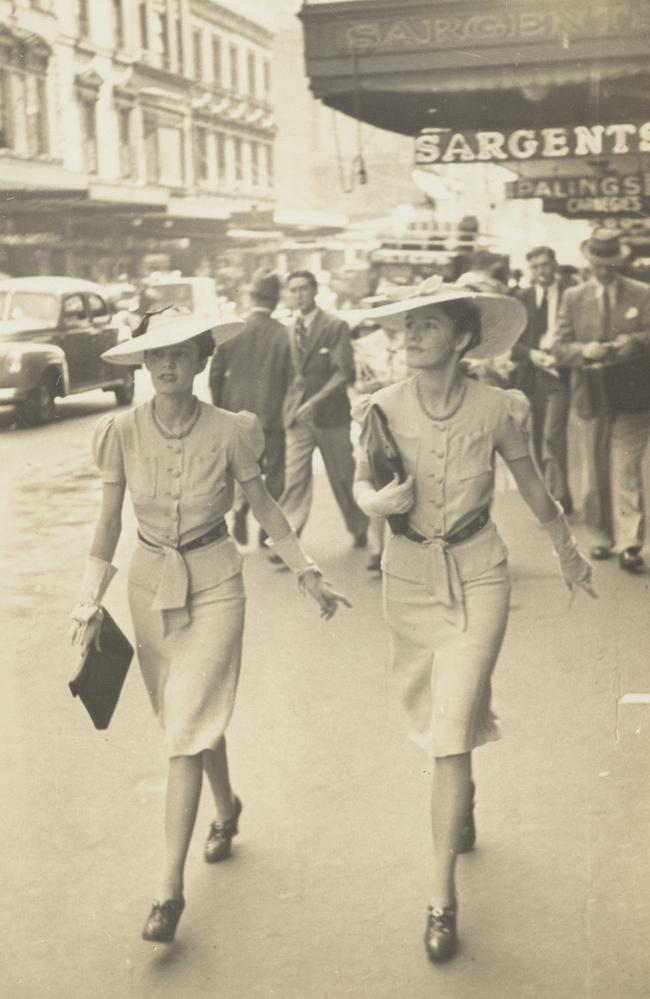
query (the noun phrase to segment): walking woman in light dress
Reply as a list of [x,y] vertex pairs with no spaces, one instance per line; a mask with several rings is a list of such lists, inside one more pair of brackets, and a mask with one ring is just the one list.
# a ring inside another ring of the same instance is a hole
[[[409,514],[405,533],[389,536],[382,558],[384,613],[390,631],[393,665],[401,683],[412,736],[433,759],[432,809],[433,857],[430,900],[425,931],[425,947],[434,963],[451,957],[457,949],[456,857],[474,846],[473,793],[471,754],[476,747],[499,738],[499,723],[491,708],[491,678],[505,633],[510,593],[507,551],[489,515],[494,491],[495,454],[500,454],[512,473],[521,494],[553,544],[567,587],[581,587],[593,596],[590,566],[578,551],[561,507],[549,494],[530,455],[528,403],[520,393],[490,387],[464,376],[462,358],[488,358],[506,352],[519,336],[527,319],[522,305],[514,298],[448,285],[374,310],[368,315],[405,332],[407,364],[416,374],[369,397],[384,412],[407,477],[375,490],[367,457],[358,462],[354,497],[367,515]],[[361,442],[368,442],[371,420],[367,419]]]
[[316,565],[304,554],[284,515],[263,486],[258,461],[265,445],[258,418],[248,413],[230,413],[199,401],[193,394],[194,378],[203,370],[216,342],[222,342],[239,331],[241,324],[215,324],[211,333],[206,321],[174,307],[146,317],[132,340],[122,342],[103,355],[106,362],[147,366],[155,394],[150,402],[99,422],[93,441],[93,453],[104,480],[102,505],[84,574],[79,602],[73,611],[72,640],[85,649],[100,629],[102,597],[116,570],[111,564],[121,531],[121,515],[126,488],[130,493],[138,523],[138,538],[128,575],[128,594],[141,672],[154,710],[163,726],[169,762],[165,822],[166,856],[157,895],[143,931],[145,940],[171,943],[184,906],[184,868],[205,772],[214,798],[216,814],[203,852],[206,862],[218,862],[228,857],[243,806],[231,789],[224,734],[233,709],[240,670],[245,601],[241,558],[223,520],[233,503],[235,480],[240,484],[259,523],[273,540],[273,548],[299,579],[301,588],[319,603],[323,617],[330,619],[344,598],[323,581]]

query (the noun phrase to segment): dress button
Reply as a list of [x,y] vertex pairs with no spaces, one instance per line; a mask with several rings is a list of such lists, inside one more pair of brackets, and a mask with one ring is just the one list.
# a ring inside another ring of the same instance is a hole
[[435,451],[436,457],[440,458],[444,458],[445,456],[445,452],[443,451],[437,451],[436,453]]
[[443,507],[443,503],[438,501],[438,502],[435,503],[436,508],[440,509]]

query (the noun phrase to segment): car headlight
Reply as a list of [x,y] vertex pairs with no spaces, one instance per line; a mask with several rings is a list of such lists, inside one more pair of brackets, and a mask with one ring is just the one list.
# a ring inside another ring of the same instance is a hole
[[23,356],[23,352],[17,349],[12,350],[10,349],[4,352],[3,361],[5,369],[8,374],[19,374],[22,368]]

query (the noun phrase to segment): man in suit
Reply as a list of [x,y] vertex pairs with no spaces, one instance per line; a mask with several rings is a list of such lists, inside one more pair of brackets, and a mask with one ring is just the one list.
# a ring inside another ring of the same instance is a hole
[[321,452],[330,484],[348,529],[352,535],[354,547],[366,547],[368,520],[353,498],[354,462],[350,437],[350,405],[346,387],[354,382],[355,372],[349,328],[345,322],[316,306],[318,284],[310,271],[296,271],[288,276],[288,290],[298,314],[289,331],[294,372],[284,403],[284,421],[287,443],[287,461],[285,487],[280,503],[294,530],[300,534],[308,518],[312,496],[312,456],[316,447]]
[[562,505],[566,513],[571,513],[573,507],[568,482],[567,455],[567,428],[570,404],[570,373],[568,368],[558,367],[556,359],[551,352],[560,304],[566,285],[559,279],[555,252],[551,247],[539,246],[530,250],[526,256],[530,272],[531,286],[517,294],[527,309],[528,321],[523,334],[512,350],[511,357],[516,366],[512,379],[514,385],[526,394],[531,404],[534,453],[549,491]]
[[619,276],[617,269],[629,253],[616,231],[599,228],[582,245],[583,253],[591,265],[592,277],[582,285],[566,290],[562,302],[553,350],[558,362],[572,368],[572,394],[576,413],[580,420],[587,461],[587,490],[584,513],[586,523],[595,530],[598,543],[591,549],[592,558],[607,559],[617,550],[621,569],[631,572],[641,571],[644,564],[640,552],[644,542],[645,525],[642,474],[642,459],[650,437],[650,390],[647,407],[639,412],[612,412],[604,387],[603,374],[593,367],[604,361],[635,360],[650,356],[650,286]]
[[[244,410],[257,414],[264,431],[265,443],[262,467],[267,488],[273,498],[279,499],[284,488],[285,468],[285,435],[283,423],[283,405],[293,371],[289,338],[286,328],[270,316],[278,304],[281,289],[280,280],[275,273],[262,269],[254,275],[251,291],[252,308],[241,333],[216,349],[210,368],[209,380],[213,404],[233,412]],[[235,501],[234,537],[243,545],[248,541],[247,522],[248,504],[239,489]]]

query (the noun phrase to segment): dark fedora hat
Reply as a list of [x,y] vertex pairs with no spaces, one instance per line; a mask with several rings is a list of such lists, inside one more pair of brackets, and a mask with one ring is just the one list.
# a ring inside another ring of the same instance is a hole
[[274,272],[267,268],[260,268],[253,276],[251,287],[251,294],[257,299],[273,304],[277,303],[281,293],[281,283],[278,275]]
[[614,266],[623,262],[632,253],[629,246],[621,242],[621,233],[617,230],[600,227],[594,230],[589,238],[581,244],[582,253],[588,261],[595,264],[604,263]]

